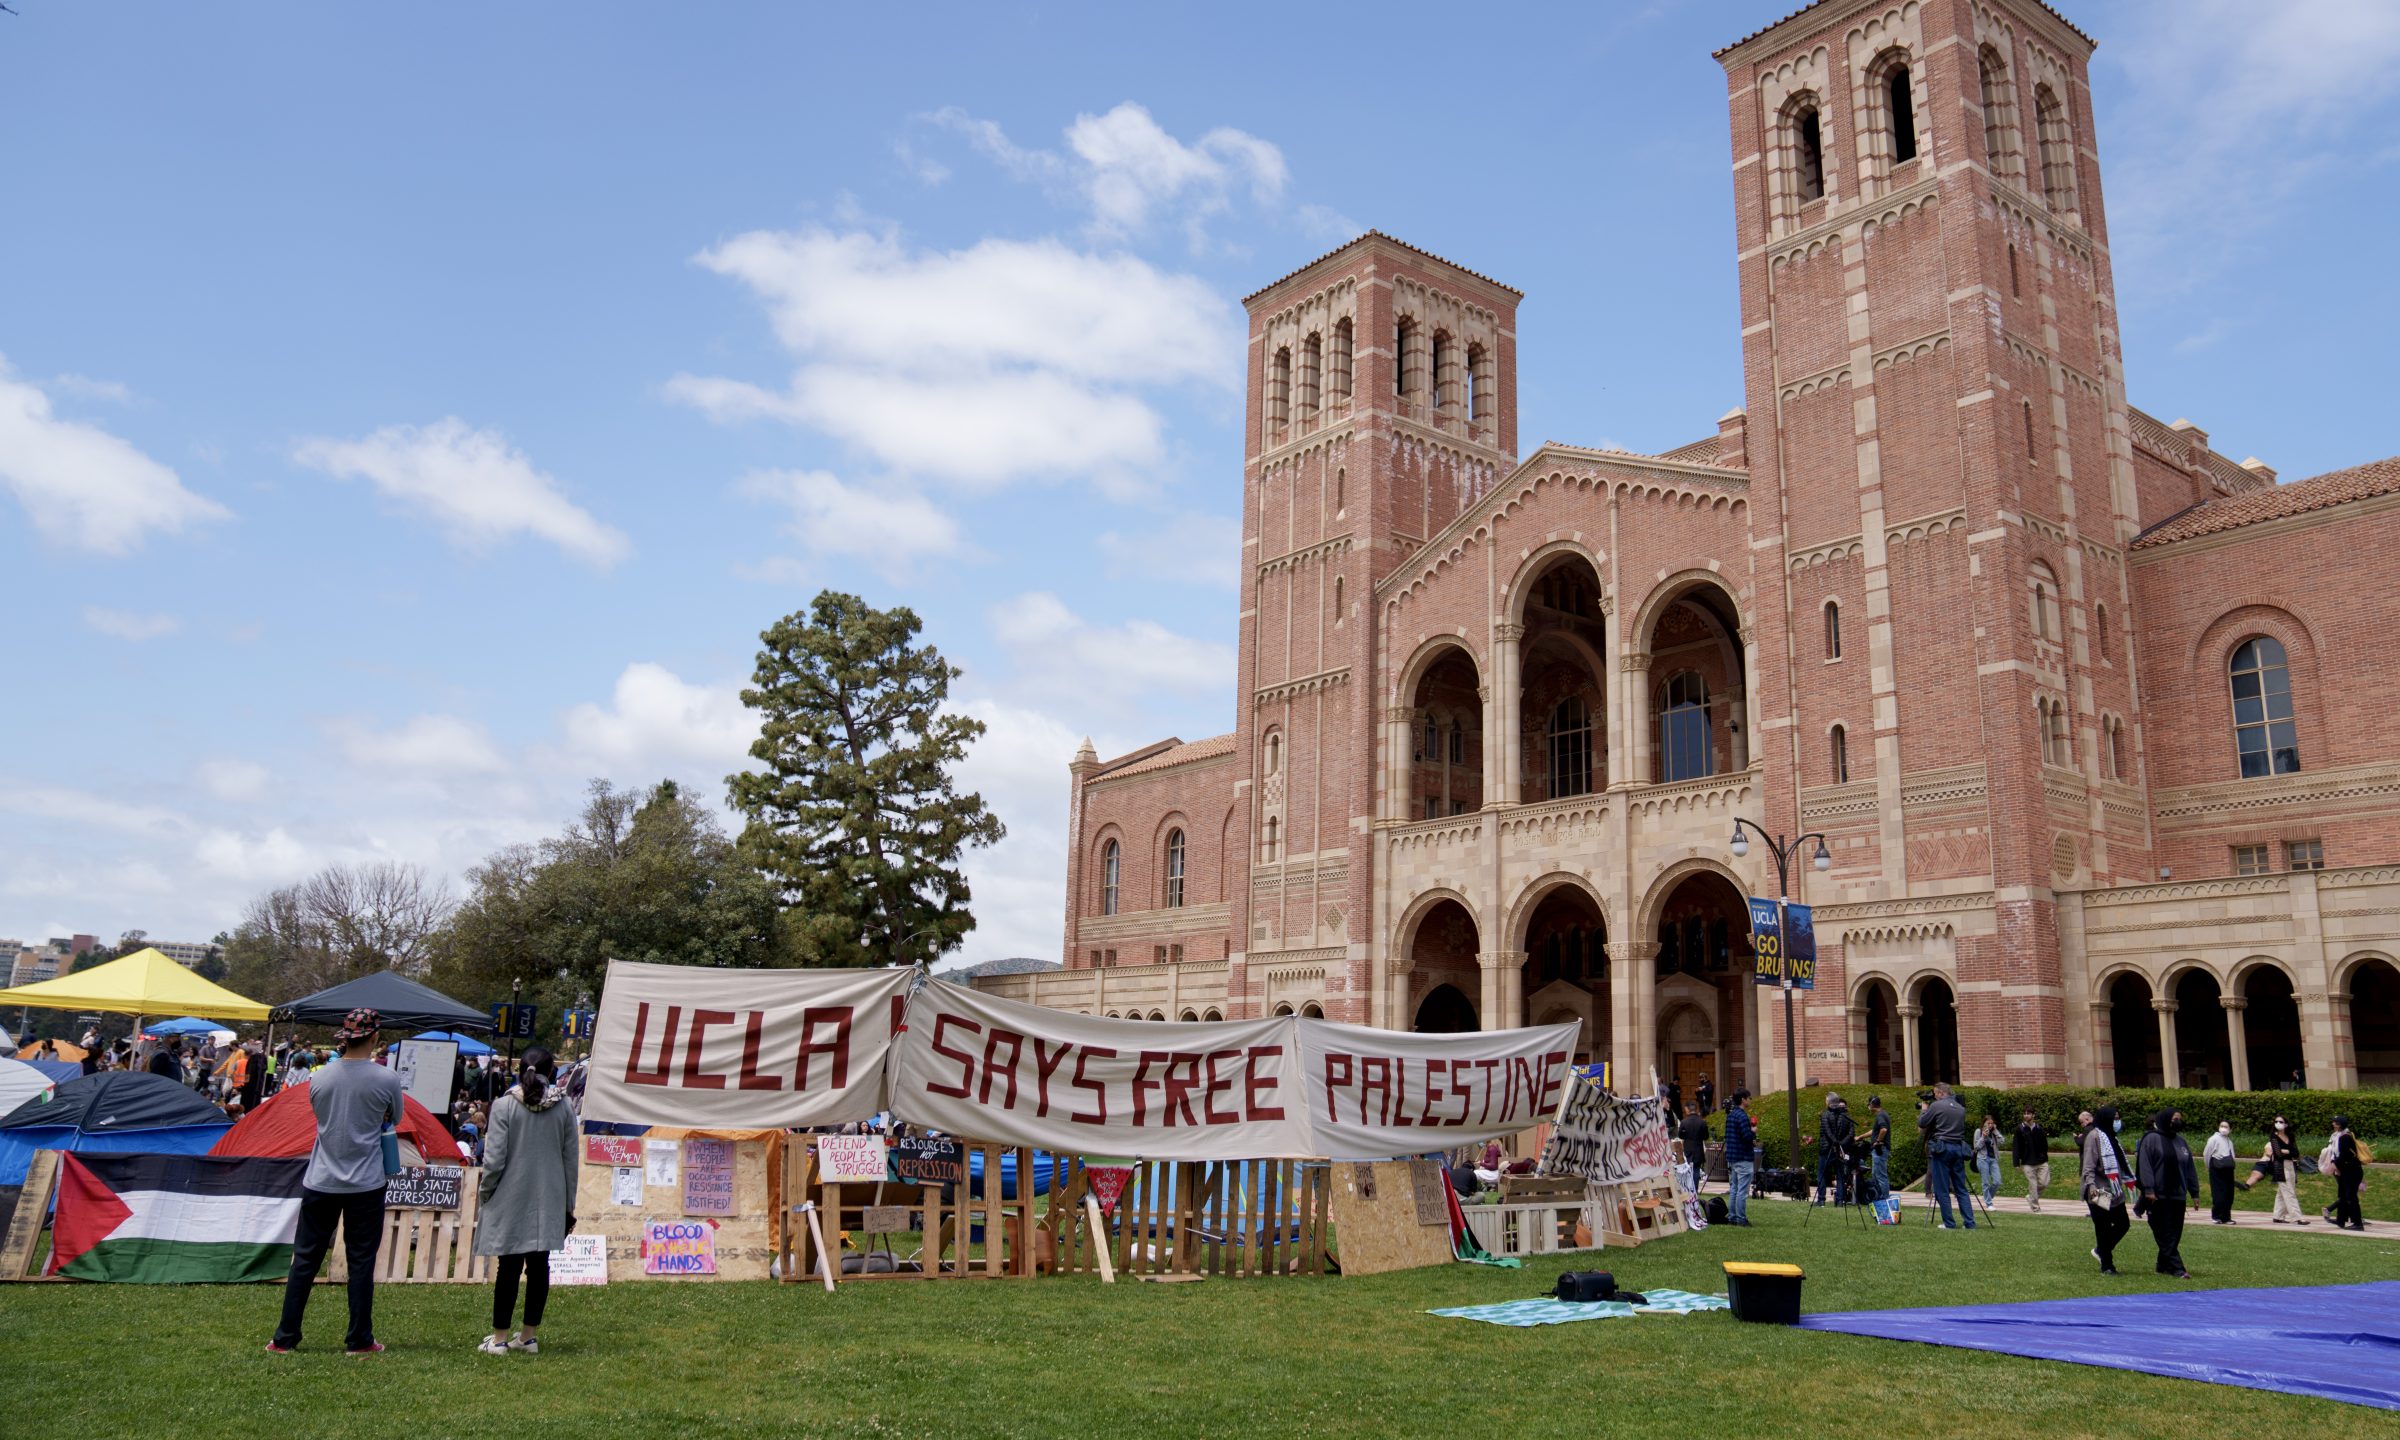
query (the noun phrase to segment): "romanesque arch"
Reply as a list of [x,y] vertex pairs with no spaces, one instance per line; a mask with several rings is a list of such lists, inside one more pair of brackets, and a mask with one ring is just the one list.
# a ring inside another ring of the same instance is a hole
[[[1476,1006],[1464,997],[1481,992],[1481,930],[1467,899],[1454,891],[1438,890],[1415,897],[1395,927],[1391,954],[1394,973],[1393,1016],[1408,1015],[1421,1022],[1434,991],[1452,990],[1464,1004],[1470,1023],[1458,1028],[1475,1029]],[[1434,1020],[1446,1025],[1456,1018],[1447,1001],[1433,1009]],[[1411,1028],[1427,1029],[1423,1023],[1414,1023]]]
[[1510,937],[1510,948],[1525,955],[1521,965],[1522,1023],[1536,1023],[1536,1015],[1569,1017],[1579,1023],[1577,1054],[1581,1064],[1608,1053],[1613,1014],[1605,905],[1589,881],[1579,875],[1556,871],[1531,882],[1513,904],[1504,934]]
[[2100,977],[2097,983],[2099,1001],[2104,1010],[2114,1084],[2129,1087],[2153,1087],[2165,1084],[2158,1015],[2154,1007],[2155,993],[2148,975],[2127,967]]
[[1936,1081],[1961,1082],[1957,997],[1949,977],[1937,972],[1926,972],[1912,978],[1905,993],[1917,1010],[1918,1058],[1917,1073],[1922,1084]]
[[2282,963],[2268,956],[2249,957],[2234,969],[2229,990],[2239,1001],[2240,1052],[2246,1063],[2246,1089],[2273,1090],[2297,1075],[2305,1082],[2305,1052],[2297,989],[2292,974]]
[[2162,987],[2175,1006],[2173,1025],[2176,1041],[2176,1072],[2168,1083],[2193,1088],[2223,1088],[2231,1085],[2233,1071],[2223,985],[2213,970],[2201,963],[2179,966],[2164,979]]
[[1852,1007],[1858,1027],[1852,1041],[1862,1059],[1853,1069],[1862,1069],[1865,1082],[1878,1085],[1905,1084],[1909,1071],[1904,1047],[1906,1027],[1900,1012],[1899,992],[1889,977],[1879,974],[1861,976],[1853,990]]
[[1645,707],[1647,771],[1641,778],[1654,782],[1681,780],[1746,769],[1750,763],[1747,679],[1742,636],[1746,626],[1736,595],[1714,571],[1693,571],[1662,581],[1645,601],[1637,618],[1635,659],[1647,667],[1634,670]]
[[1509,602],[1511,621],[1517,626],[1516,656],[1503,721],[1517,737],[1519,794],[1525,801],[1565,798],[1599,791],[1608,785],[1608,605],[1599,561],[1578,543],[1561,540],[1538,550],[1519,571]]
[[1486,712],[1483,680],[1471,651],[1455,637],[1440,637],[1423,645],[1406,670],[1400,703],[1407,713],[1406,769],[1391,809],[1392,819],[1415,820],[1467,814],[1480,809],[1486,800],[1485,753]]
[[[1640,908],[1643,928],[1634,933],[1657,947],[1649,964],[1657,995],[1658,1053],[1662,1077],[1706,1068],[1723,1092],[1738,1078],[1760,1080],[1761,1059],[1755,1055],[1754,963],[1744,891],[1739,878],[1718,862],[1694,858],[1669,867],[1652,885]],[[1664,1023],[1664,1013],[1680,1001],[1699,1005],[1711,1019],[1711,1050],[1704,1059],[1693,1047],[1673,1051]]]
[[2364,1088],[2400,1087],[2400,964],[2381,952],[2361,952],[2345,959],[2338,973],[2341,992],[2347,997],[2348,1068],[2355,1073],[2355,1085]]

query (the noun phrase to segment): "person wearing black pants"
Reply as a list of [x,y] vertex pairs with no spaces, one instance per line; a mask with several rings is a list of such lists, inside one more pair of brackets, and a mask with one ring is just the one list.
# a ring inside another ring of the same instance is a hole
[[372,1353],[376,1348],[372,1319],[375,1268],[385,1221],[384,1191],[380,1188],[350,1193],[333,1193],[304,1188],[283,1308],[274,1343],[284,1351],[298,1346],[308,1297],[332,1242],[337,1221],[342,1233],[347,1270],[348,1322],[344,1341],[346,1353]]
[[2344,1116],[2337,1115],[2331,1118],[2334,1129],[2332,1142],[2336,1158],[2334,1176],[2337,1186],[2337,1197],[2332,1217],[2337,1228],[2364,1230],[2359,1194],[2363,1173],[2363,1164],[2357,1141]]
[[[402,1120],[404,1103],[399,1076],[372,1060],[381,1017],[371,1008],[352,1009],[336,1035],[341,1057],[317,1073],[310,1085],[309,1100],[318,1131],[304,1178],[293,1253],[278,1326],[266,1349],[273,1354],[289,1354],[299,1346],[305,1310],[337,1223],[342,1231],[347,1261],[348,1324],[345,1351],[354,1356],[375,1355],[385,1348],[374,1339],[372,1314],[375,1265],[384,1226],[385,1164],[382,1133]],[[254,1075],[263,1069],[263,1056],[250,1056]]]
[[2114,1107],[2102,1107],[2093,1113],[2092,1123],[2082,1136],[2082,1189],[2093,1224],[2095,1243],[2092,1253],[2104,1275],[2116,1275],[2112,1254],[2129,1229],[2131,1222],[2126,1210],[2125,1193],[2130,1176],[2116,1133],[2118,1118]]
[[[578,1157],[579,1120],[556,1081],[554,1059],[546,1049],[536,1046],[525,1054],[518,1081],[494,1103],[479,1188],[482,1205],[475,1252],[497,1258],[491,1334],[476,1346],[485,1355],[539,1354],[539,1335],[549,1288],[549,1257],[573,1230]],[[521,1273],[527,1280],[522,1328],[512,1335],[510,1329]]]
[[2180,1279],[2191,1279],[2178,1250],[2185,1224],[2188,1195],[2186,1180],[2190,1166],[2188,1148],[2178,1137],[2184,1121],[2179,1110],[2169,1109],[2158,1112],[2137,1150],[2136,1164],[2139,1186],[2157,1250],[2156,1271]]

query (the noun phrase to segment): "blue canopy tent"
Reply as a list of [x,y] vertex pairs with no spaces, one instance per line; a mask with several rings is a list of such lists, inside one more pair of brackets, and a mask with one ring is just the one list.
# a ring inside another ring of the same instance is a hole
[[27,1102],[0,1119],[0,1186],[23,1185],[34,1152],[45,1149],[78,1152],[178,1154],[205,1154],[232,1124],[216,1107],[179,1082],[144,1072],[115,1071],[82,1076],[59,1085],[46,1096]]
[[188,1016],[145,1027],[143,1034],[161,1037],[174,1037],[228,1031],[232,1028],[220,1022]]
[[453,1042],[457,1045],[459,1056],[467,1058],[487,1057],[496,1053],[492,1046],[474,1038],[454,1031],[444,1030],[430,1030],[410,1038],[422,1040]]

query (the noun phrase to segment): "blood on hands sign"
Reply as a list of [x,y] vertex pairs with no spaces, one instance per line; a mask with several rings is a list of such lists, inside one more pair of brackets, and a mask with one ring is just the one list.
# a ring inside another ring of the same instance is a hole
[[612,961],[600,1010],[582,1115],[588,1120],[672,1126],[783,1127],[829,1126],[865,1120],[882,1107],[884,1063],[900,1021],[913,971],[905,969],[856,971],[730,970]]
[[1305,1103],[1313,1135],[1312,1154],[1338,1160],[1386,1158],[1479,1142],[1523,1130],[1553,1115],[1568,1077],[1577,1027],[1571,1024],[1452,1035],[1417,1034],[1310,1019],[1294,1020],[1303,1063]]

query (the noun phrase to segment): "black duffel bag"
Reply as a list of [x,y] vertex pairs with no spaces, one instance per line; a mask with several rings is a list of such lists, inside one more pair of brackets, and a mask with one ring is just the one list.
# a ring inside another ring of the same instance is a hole
[[1612,1273],[1605,1270],[1563,1273],[1557,1281],[1553,1293],[1555,1299],[1575,1303],[1590,1303],[1616,1299],[1616,1285]]

